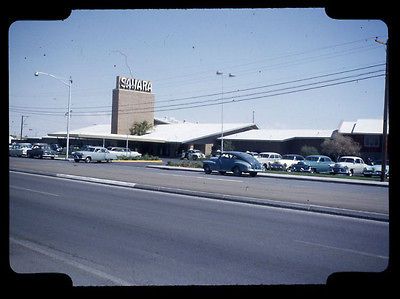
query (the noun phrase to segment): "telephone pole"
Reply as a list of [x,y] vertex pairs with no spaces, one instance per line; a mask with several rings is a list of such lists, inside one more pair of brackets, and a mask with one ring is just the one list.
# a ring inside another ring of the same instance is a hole
[[25,118],[29,117],[27,116],[22,115],[21,117],[21,121],[20,136],[20,140],[22,140],[23,136],[24,119]]
[[383,126],[382,155],[382,159],[381,176],[380,180],[383,182],[385,181],[386,173],[387,147],[387,129],[388,125],[387,123],[388,111],[389,85],[388,74],[389,76],[388,68],[389,70],[388,51],[389,39],[385,42],[379,41],[376,37],[375,42],[385,45],[386,49],[386,61],[385,82],[385,86],[384,105]]

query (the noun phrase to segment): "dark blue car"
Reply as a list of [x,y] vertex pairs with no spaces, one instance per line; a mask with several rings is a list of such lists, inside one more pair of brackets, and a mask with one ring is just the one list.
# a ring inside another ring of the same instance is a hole
[[234,175],[239,176],[243,173],[249,173],[253,177],[257,175],[257,173],[262,171],[262,166],[260,162],[255,158],[251,155],[243,152],[233,151],[227,151],[222,153],[218,156],[203,161],[203,169],[206,174],[210,174],[214,171],[218,171],[220,174],[224,174],[227,172],[233,172]]
[[322,155],[312,155],[305,157],[305,160],[304,160],[292,165],[292,171],[316,173],[330,172],[331,166],[332,168],[335,163],[330,159],[330,157]]

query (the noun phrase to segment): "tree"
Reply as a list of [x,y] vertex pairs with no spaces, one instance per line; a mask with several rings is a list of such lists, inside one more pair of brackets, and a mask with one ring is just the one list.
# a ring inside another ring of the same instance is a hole
[[130,128],[129,129],[131,135],[136,135],[140,136],[146,134],[147,132],[148,131],[153,128],[153,125],[148,122],[147,120],[140,122],[134,122],[132,127]]
[[333,158],[336,162],[340,156],[346,155],[350,155],[359,156],[360,152],[361,146],[350,137],[344,136],[336,132],[331,139],[325,139],[321,145],[322,154],[323,153]]

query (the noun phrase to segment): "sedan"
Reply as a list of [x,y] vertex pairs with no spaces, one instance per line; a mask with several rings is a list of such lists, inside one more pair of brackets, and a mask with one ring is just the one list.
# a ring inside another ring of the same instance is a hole
[[257,175],[257,173],[262,171],[262,166],[260,162],[255,158],[251,155],[246,153],[235,151],[226,151],[228,152],[223,152],[217,157],[212,157],[208,160],[203,160],[203,169],[206,174],[210,174],[214,171],[218,171],[220,174],[224,174],[227,172],[233,172],[233,175],[240,176],[244,173],[249,173],[253,177]]
[[87,163],[94,161],[99,162],[103,161],[108,162],[112,160],[116,160],[117,156],[116,155],[109,152],[106,148],[98,146],[88,146],[79,151],[74,152],[73,156],[75,162],[83,161]]
[[10,156],[23,157],[27,157],[27,150],[31,148],[33,144],[29,143],[14,143],[16,144],[12,144],[11,148],[9,148],[9,154]]
[[[382,172],[382,162],[383,161],[379,160],[375,162],[374,162],[372,166],[367,166],[363,173],[364,176],[369,177],[375,176],[380,177]],[[385,172],[385,176],[388,177],[389,177],[389,161],[386,162]]]
[[305,157],[305,160],[304,160],[292,165],[292,170],[294,171],[316,173],[328,172],[329,173],[331,168],[336,164],[332,161],[330,157],[321,155],[312,155]]
[[49,144],[43,143],[35,143],[31,148],[27,150],[27,157],[30,158],[40,158],[40,159],[44,158],[48,158],[53,159],[57,157],[58,157],[58,155],[56,151],[52,150]]
[[355,156],[344,156],[339,159],[337,163],[334,164],[330,171],[333,174],[344,174],[350,176],[352,176],[356,174],[363,174],[366,169],[368,169],[369,166],[364,162],[362,158]]
[[270,168],[272,169],[276,169],[283,170],[290,172],[292,168],[292,165],[304,160],[304,157],[300,155],[294,154],[286,154],[282,156],[282,158],[275,162],[270,164]]
[[131,158],[140,157],[143,155],[139,153],[140,152],[130,150],[129,148],[117,147],[109,147],[108,150],[111,153],[116,155],[118,159],[119,158],[121,157],[126,158]]

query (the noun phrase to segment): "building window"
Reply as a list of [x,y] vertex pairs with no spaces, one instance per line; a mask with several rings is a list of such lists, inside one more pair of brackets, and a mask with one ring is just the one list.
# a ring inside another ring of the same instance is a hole
[[380,147],[380,136],[378,135],[365,135],[364,138],[364,146],[367,147],[373,147],[375,148]]

